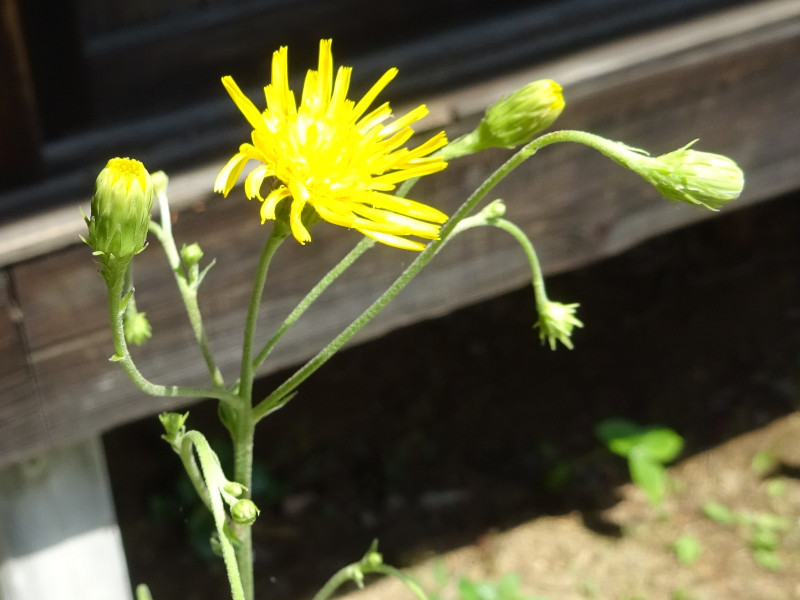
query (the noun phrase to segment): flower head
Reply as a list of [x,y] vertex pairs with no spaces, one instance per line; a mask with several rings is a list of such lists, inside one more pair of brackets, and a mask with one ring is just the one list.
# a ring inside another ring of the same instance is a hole
[[134,256],[144,249],[149,225],[154,193],[153,183],[150,175],[141,162],[128,158],[112,158],[97,177],[95,191],[91,203],[91,217],[84,217],[89,230],[88,237],[84,240],[93,250],[102,266],[103,275],[107,278],[124,271]]
[[651,167],[640,171],[641,175],[655,187],[664,196],[669,199],[702,206],[712,210],[717,210],[741,194],[744,184],[744,174],[735,162],[726,156],[710,153],[692,150],[693,141],[682,148],[654,158]]
[[[214,189],[227,196],[249,160],[260,162],[247,176],[244,187],[247,197],[261,200],[261,220],[276,219],[276,207],[284,200],[290,202],[289,221],[294,237],[303,244],[311,239],[303,217],[303,209],[309,206],[323,219],[337,225],[354,229],[385,244],[406,249],[421,250],[425,245],[406,236],[437,239],[440,225],[448,218],[445,214],[424,204],[396,196],[392,192],[399,182],[443,170],[447,163],[429,155],[448,143],[443,131],[414,149],[401,147],[414,135],[411,125],[428,114],[424,104],[388,123],[392,113],[388,102],[369,110],[376,97],[397,74],[397,69],[389,69],[357,103],[347,98],[352,68],[339,67],[334,78],[330,40],[321,40],[318,69],[307,72],[299,106],[288,82],[288,50],[283,46],[273,54],[271,83],[265,87],[266,109],[262,112],[243,94],[231,77],[222,77],[223,85],[253,128],[252,143],[244,143],[217,176]],[[276,184],[262,197],[264,179],[272,179]]]
[[691,149],[696,140],[677,150],[655,157],[643,150],[620,143],[593,136],[593,146],[623,166],[634,171],[652,185],[665,197],[671,200],[704,207],[713,210],[717,210],[740,195],[744,185],[744,174],[737,164],[731,159],[725,156]]
[[508,96],[503,98],[488,108],[478,128],[478,132],[487,147],[498,147],[513,148],[528,142],[538,133],[551,125],[561,113],[565,105],[561,86],[550,78],[532,82],[516,90]]
[[555,350],[558,341],[571,350],[573,346],[570,336],[574,327],[583,327],[583,323],[574,316],[579,303],[565,304],[547,300],[537,306],[539,317],[534,327],[539,329],[539,336],[543,345],[545,341],[549,343],[551,350]]
[[488,148],[514,148],[528,143],[539,133],[551,125],[563,111],[565,104],[561,86],[550,78],[531,82],[502,98],[488,108],[476,129],[449,144],[442,153],[446,158],[454,158],[478,152]]

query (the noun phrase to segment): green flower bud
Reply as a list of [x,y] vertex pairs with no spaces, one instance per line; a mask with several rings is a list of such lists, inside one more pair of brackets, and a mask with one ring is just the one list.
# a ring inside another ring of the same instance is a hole
[[145,245],[153,199],[153,184],[149,174],[141,162],[127,158],[115,158],[110,160],[97,177],[94,195],[91,202],[91,217],[85,218],[89,231],[88,238],[84,240],[94,251],[103,267],[102,272],[106,279],[124,272],[134,255],[142,251]]
[[247,488],[246,488],[238,482],[230,481],[224,485],[224,491],[232,496],[237,498],[244,494]]
[[696,140],[680,149],[654,158],[647,157],[646,166],[636,171],[668,199],[703,206],[711,210],[718,210],[727,203],[739,197],[744,187],[744,174],[735,162],[726,156],[692,150],[690,148]]
[[240,525],[244,525],[248,526],[253,524],[260,512],[259,510],[253,501],[248,499],[243,499],[236,502],[231,508],[231,515],[234,522]]
[[545,79],[529,83],[501,99],[487,109],[484,117],[474,131],[457,139],[443,149],[440,153],[446,160],[469,154],[493,147],[514,148],[530,142],[534,136],[548,127],[559,117],[565,105],[561,86],[553,80]]
[[125,338],[128,343],[140,346],[146,342],[152,335],[151,325],[143,312],[138,312],[135,308],[126,310],[124,317],[123,329]]
[[565,105],[561,86],[553,80],[547,79],[532,82],[517,90],[507,97],[503,98],[487,109],[485,116],[477,128],[478,136],[485,147],[498,147],[513,148],[529,142],[538,133],[550,126],[561,113]]
[[583,323],[574,316],[579,304],[575,303],[567,305],[547,300],[538,306],[539,318],[533,327],[540,329],[539,336],[543,345],[545,341],[549,343],[551,350],[555,350],[558,341],[571,350],[573,346],[570,337],[574,327],[582,327]]
[[171,443],[179,437],[185,435],[185,424],[190,414],[187,412],[183,414],[177,413],[166,412],[159,414],[159,419],[165,430],[165,435],[162,437]]
[[168,184],[169,179],[164,171],[158,171],[150,175],[153,182],[154,192],[156,195],[166,193],[166,189]]
[[197,265],[204,255],[201,248],[196,242],[188,245],[184,244],[180,250],[181,257],[185,265],[190,268]]

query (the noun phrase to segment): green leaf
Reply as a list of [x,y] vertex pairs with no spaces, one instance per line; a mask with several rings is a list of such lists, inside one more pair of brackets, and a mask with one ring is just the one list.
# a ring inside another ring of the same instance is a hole
[[673,460],[679,455],[683,448],[684,444],[684,440],[679,434],[672,430],[667,428],[653,428],[648,430],[640,436],[640,442],[637,447],[648,453],[653,460],[663,463],[669,462]]
[[776,498],[782,495],[786,492],[786,483],[782,480],[777,479],[773,479],[768,482],[767,487],[767,494],[772,498]]
[[735,514],[728,507],[716,502],[707,502],[703,507],[703,514],[708,518],[720,524],[727,525],[733,524],[736,519]]
[[663,465],[658,462],[653,461],[646,452],[642,452],[639,448],[635,448],[629,456],[629,468],[633,482],[645,492],[651,505],[656,506],[660,505],[664,498],[666,475],[666,471]]
[[768,569],[775,571],[779,570],[782,566],[782,561],[773,551],[761,549],[756,549],[752,551],[753,557],[759,565]]
[[450,572],[444,560],[439,559],[434,563],[432,570],[432,576],[437,586],[441,587],[445,587],[449,581],[451,576]]
[[778,534],[775,530],[766,528],[756,528],[753,532],[750,541],[750,547],[754,550],[762,550],[773,551],[777,549],[780,542],[780,538]]
[[694,536],[686,534],[674,541],[671,547],[679,561],[683,564],[689,565],[694,563],[700,556],[702,548],[700,542]]
[[768,451],[763,451],[756,454],[751,461],[751,470],[760,476],[764,476],[776,466],[777,460],[774,454]]
[[643,431],[641,427],[635,423],[627,419],[621,418],[609,418],[598,423],[595,427],[595,435],[614,453],[624,457],[627,457],[635,446],[639,443],[641,435]]

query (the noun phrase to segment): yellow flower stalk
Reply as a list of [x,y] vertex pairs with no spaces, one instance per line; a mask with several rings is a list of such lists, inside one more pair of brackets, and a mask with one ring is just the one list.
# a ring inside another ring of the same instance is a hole
[[[443,131],[413,149],[402,147],[414,133],[410,126],[428,113],[424,104],[393,120],[389,102],[369,110],[378,95],[397,74],[397,69],[389,69],[357,103],[347,98],[352,68],[339,66],[335,78],[330,40],[320,41],[318,70],[307,71],[299,106],[289,85],[288,68],[288,50],[285,46],[273,53],[271,83],[265,87],[266,109],[262,112],[245,96],[230,76],[222,77],[223,85],[252,127],[252,143],[244,143],[216,177],[214,190],[227,196],[247,163],[252,159],[260,163],[246,177],[244,188],[247,198],[258,198],[262,203],[260,213],[262,222],[276,218],[276,207],[284,200],[290,202],[289,221],[293,235],[302,244],[312,239],[302,218],[303,209],[309,206],[323,219],[334,224],[354,229],[382,243],[403,249],[422,250],[425,244],[407,237],[412,236],[429,240],[437,239],[441,223],[447,221],[447,214],[424,204],[392,194],[399,182],[440,171],[448,165],[444,160],[430,155],[448,143]],[[261,195],[265,179],[273,183],[265,197]]]

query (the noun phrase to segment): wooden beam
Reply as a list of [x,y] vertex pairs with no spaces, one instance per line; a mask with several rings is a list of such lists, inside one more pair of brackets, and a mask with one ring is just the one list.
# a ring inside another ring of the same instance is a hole
[[[567,105],[560,126],[588,130],[659,153],[672,150],[699,136],[701,149],[725,153],[736,159],[748,174],[745,193],[732,210],[800,188],[800,89],[795,83],[800,67],[800,8],[794,3],[766,2],[748,12],[736,11],[614,45],[445,96],[431,104],[433,120],[454,136],[473,127],[485,102],[528,80],[550,75],[566,84]],[[86,247],[76,245],[9,267],[39,393],[37,409],[45,419],[45,428],[28,430],[13,423],[0,423],[0,462],[9,453],[27,453],[57,442],[84,437],[147,414],[184,403],[144,397],[107,358],[112,351],[106,320],[104,287]],[[499,187],[492,196],[506,199],[511,217],[533,237],[547,273],[574,268],[621,251],[642,240],[713,214],[666,202],[636,176],[586,148],[566,145],[544,150]],[[172,194],[184,207],[194,202],[194,209],[182,211],[174,227],[179,243],[197,241],[218,261],[200,292],[212,346],[228,381],[235,377],[244,313],[255,264],[267,231],[258,222],[256,203],[245,201],[239,188],[225,201],[208,191],[221,160],[172,177]],[[529,269],[520,251],[502,232],[483,229],[457,237],[419,278],[357,339],[363,340],[417,320],[428,318],[526,284]],[[137,304],[152,320],[155,337],[138,359],[147,376],[160,383],[203,383],[205,373],[158,245],[154,243],[136,260]],[[315,304],[278,347],[263,373],[302,361],[329,340],[383,289],[412,258],[409,254],[378,247],[363,258]],[[358,235],[322,223],[312,230],[314,242],[303,247],[290,242],[282,249],[272,266],[260,322],[262,342],[313,283],[357,242]],[[462,160],[416,187],[414,196],[450,211],[509,154],[499,150]],[[58,221],[60,240],[67,230],[74,237],[81,226],[77,213],[71,222]],[[5,394],[6,381],[0,381],[0,398]]]

